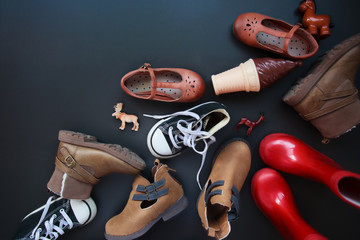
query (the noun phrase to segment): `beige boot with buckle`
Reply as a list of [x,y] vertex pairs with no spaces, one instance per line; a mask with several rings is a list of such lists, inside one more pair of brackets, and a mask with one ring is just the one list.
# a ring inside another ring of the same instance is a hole
[[106,144],[98,142],[96,138],[92,136],[69,131],[61,130],[59,136],[60,143],[55,161],[55,170],[47,185],[49,190],[67,199],[85,199],[89,198],[93,185],[97,183],[101,177],[108,174],[117,172],[127,174],[136,174],[145,168],[145,162],[139,156],[128,149],[115,144]]
[[224,239],[230,234],[231,228],[230,223],[237,219],[240,213],[239,208],[240,195],[239,192],[245,181],[249,171],[251,163],[251,154],[250,149],[247,143],[240,139],[234,139],[226,143],[217,156],[209,177],[198,199],[197,208],[203,227],[208,231],[208,235],[217,239]]
[[136,176],[132,186],[132,190],[129,197],[127,204],[122,212],[112,218],[106,223],[105,230],[105,238],[109,240],[125,240],[134,239],[143,235],[158,221],[162,218],[165,222],[185,209],[187,205],[187,200],[184,195],[183,188],[169,173],[170,168],[166,164],[161,164],[159,160],[155,160],[153,169],[154,181],[152,184],[146,179],[139,175]]

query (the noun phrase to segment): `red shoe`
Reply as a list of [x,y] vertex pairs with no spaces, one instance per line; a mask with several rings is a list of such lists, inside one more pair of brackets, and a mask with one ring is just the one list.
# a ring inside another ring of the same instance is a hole
[[360,209],[360,175],[349,171],[344,170],[341,166],[331,159],[314,149],[297,138],[287,134],[279,133],[267,135],[261,142],[259,148],[260,156],[265,163],[278,170],[303,177],[320,182],[328,186],[340,199],[357,208]]
[[251,190],[253,198],[256,204],[270,220],[285,239],[294,240],[325,240],[328,239],[321,235],[314,229],[301,217],[297,207],[296,206],[291,190],[283,177],[279,173],[272,169],[268,168],[265,168],[258,171],[253,177],[251,185]]

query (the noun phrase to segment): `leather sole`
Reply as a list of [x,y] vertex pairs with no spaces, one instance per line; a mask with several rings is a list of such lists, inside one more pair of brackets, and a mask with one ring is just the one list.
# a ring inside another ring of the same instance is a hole
[[77,132],[70,131],[66,130],[60,130],[58,137],[59,141],[76,145],[100,150],[105,152],[127,163],[137,169],[142,170],[146,167],[145,162],[135,153],[128,149],[121,146],[117,144],[107,144],[98,142],[96,137]]
[[357,34],[337,45],[330,50],[321,58],[320,63],[313,68],[308,74],[305,78],[301,79],[295,86],[293,86],[283,98],[284,102],[291,106],[298,104],[307,94],[326,72],[332,66],[344,55],[355,46],[360,44],[360,34]]

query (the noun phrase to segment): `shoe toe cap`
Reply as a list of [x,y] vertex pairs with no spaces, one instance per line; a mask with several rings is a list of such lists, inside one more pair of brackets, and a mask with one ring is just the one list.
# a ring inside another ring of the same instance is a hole
[[95,203],[92,198],[89,198],[85,200],[71,199],[70,202],[71,208],[75,216],[77,221],[81,224],[86,224],[93,220],[97,212],[97,208]]
[[205,89],[205,85],[204,81],[200,75],[190,70],[183,70],[182,74],[183,82],[184,83],[182,91],[183,91],[181,101],[184,102],[191,102],[195,101],[199,99],[204,95]]
[[160,129],[156,129],[151,137],[150,141],[149,142],[150,145],[148,146],[150,150],[155,157],[171,157],[172,153],[172,151],[164,135]]

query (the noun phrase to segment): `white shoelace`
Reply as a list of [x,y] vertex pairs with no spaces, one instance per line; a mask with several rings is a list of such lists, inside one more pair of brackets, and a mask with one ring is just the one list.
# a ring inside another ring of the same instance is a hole
[[[209,146],[217,140],[214,136],[210,136],[208,141],[202,137],[209,136],[209,132],[201,130],[203,125],[202,121],[200,121],[200,116],[192,112],[182,111],[171,114],[167,115],[150,115],[144,114],[144,116],[149,117],[156,119],[161,119],[169,117],[180,116],[190,116],[196,119],[197,121],[188,122],[184,120],[179,120],[177,123],[177,127],[181,134],[173,134],[173,127],[169,127],[168,131],[169,137],[171,142],[175,148],[180,149],[179,143],[182,142],[184,146],[190,147],[198,154],[202,155],[202,159],[200,167],[197,173],[196,180],[201,191],[202,189],[199,179],[200,173],[202,169],[205,162],[206,156],[207,151]],[[197,144],[196,139],[201,139],[204,144],[204,150],[199,150],[195,148]],[[194,124],[197,126],[194,129]]]
[[45,223],[46,232],[45,236],[40,236],[42,229],[37,227],[39,227],[39,226],[43,221],[48,211],[52,201],[54,197],[52,195],[47,201],[40,219],[37,225],[33,230],[32,234],[30,236],[31,239],[40,240],[53,240],[58,238],[59,236],[64,234],[64,227],[68,227],[70,230],[73,226],[73,222],[64,210],[65,209],[60,209],[60,211],[59,211],[63,217],[59,222],[58,226],[54,225],[54,221],[57,216],[56,214],[53,214],[50,220],[45,221],[44,225]]

